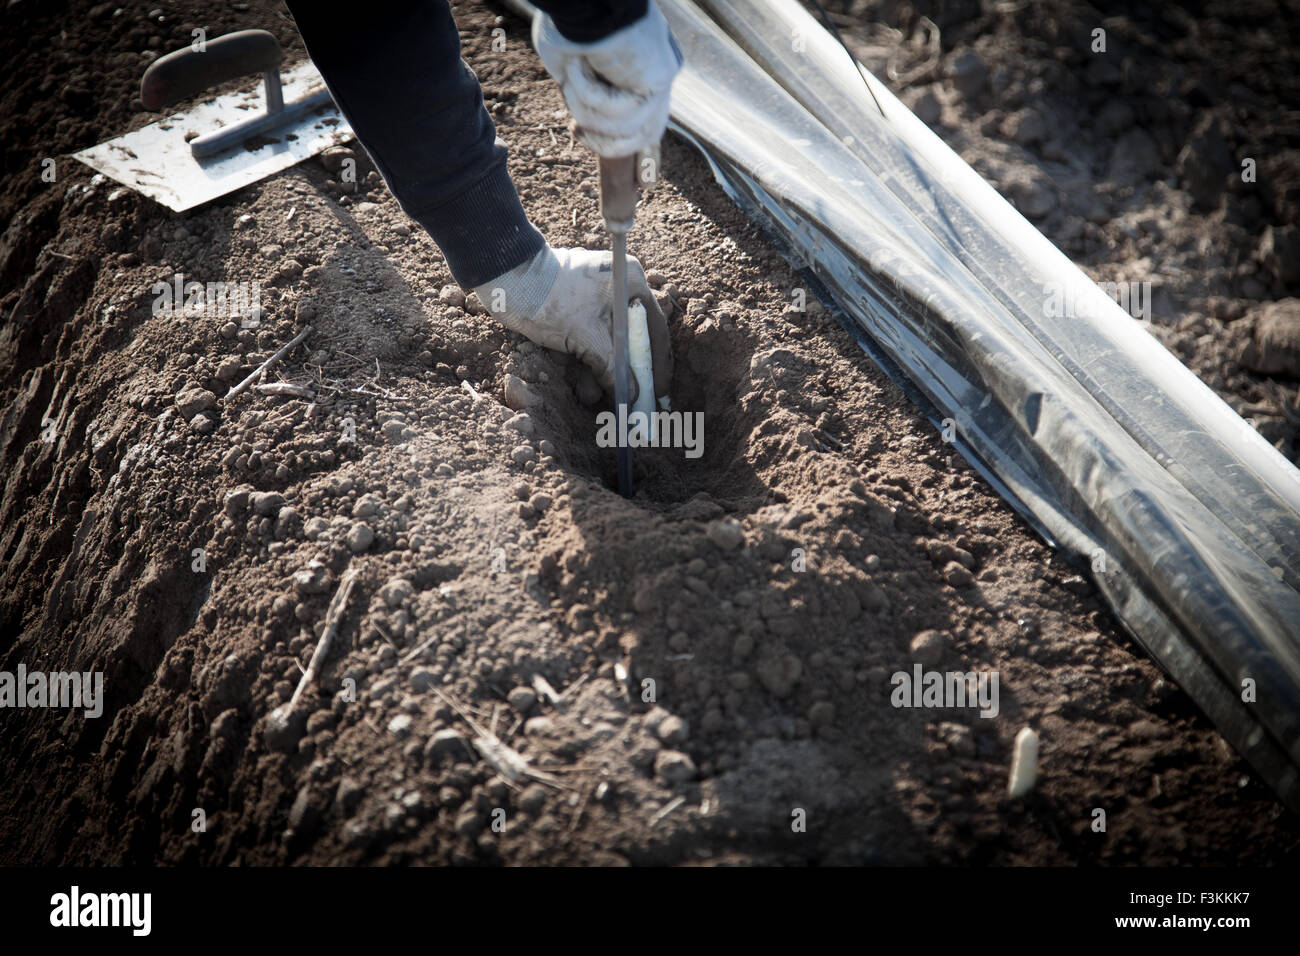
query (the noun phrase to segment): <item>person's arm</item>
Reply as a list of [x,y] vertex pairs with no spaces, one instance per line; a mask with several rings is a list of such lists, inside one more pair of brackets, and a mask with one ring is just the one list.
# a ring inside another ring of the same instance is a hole
[[333,97],[405,212],[420,223],[438,244],[457,283],[469,290],[525,263],[547,246],[545,240],[527,217],[506,169],[506,146],[498,140],[475,76],[461,58],[459,35],[446,0],[393,0],[364,16],[343,15],[337,5],[303,0],[286,0],[308,51],[326,82]]
[[[304,0],[287,0],[308,50],[336,102],[404,210],[424,227],[441,249],[455,280],[466,290],[474,289],[497,321],[540,344],[580,356],[608,387],[611,377],[609,253],[552,249],[526,216],[505,166],[506,151],[484,106],[478,81],[460,56],[459,37],[447,0],[392,0],[367,18],[340,17],[335,7]],[[544,0],[576,35],[604,37],[605,43],[642,44],[668,43],[666,24],[647,0]],[[635,259],[629,258],[630,292],[646,305],[652,345],[656,396],[667,394],[672,365],[667,324]],[[660,124],[640,118],[646,107],[600,116],[585,136],[605,133],[604,145],[661,136],[667,116],[665,85]],[[584,44],[559,35],[550,19],[551,50],[577,69],[588,47],[599,57],[611,55],[600,43]],[[636,33],[657,23],[663,35]],[[628,27],[618,25],[639,14]]]

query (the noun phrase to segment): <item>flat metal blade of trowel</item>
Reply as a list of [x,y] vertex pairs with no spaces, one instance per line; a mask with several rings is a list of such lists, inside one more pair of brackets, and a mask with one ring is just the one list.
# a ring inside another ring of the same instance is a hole
[[207,41],[204,49],[184,50],[159,59],[145,73],[140,94],[146,108],[158,111],[213,86],[254,72],[265,78],[261,88],[217,96],[182,112],[73,155],[78,161],[180,213],[265,178],[354,137],[351,129],[333,102],[317,69],[308,61],[280,74],[281,51],[274,36],[264,31],[243,31]]

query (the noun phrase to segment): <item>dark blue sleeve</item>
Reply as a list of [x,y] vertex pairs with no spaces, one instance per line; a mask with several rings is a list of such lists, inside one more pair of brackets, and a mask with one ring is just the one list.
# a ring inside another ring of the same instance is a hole
[[480,285],[525,262],[545,246],[545,239],[527,218],[506,168],[507,149],[498,141],[476,77],[461,58],[459,37],[447,0],[391,0],[343,15],[338,5],[307,0],[287,0],[309,54],[325,80],[334,99],[405,212],[422,225],[439,246],[457,283],[466,288]]
[[534,5],[550,15],[560,33],[572,42],[589,43],[598,40],[642,18],[647,13],[647,0],[531,0]]

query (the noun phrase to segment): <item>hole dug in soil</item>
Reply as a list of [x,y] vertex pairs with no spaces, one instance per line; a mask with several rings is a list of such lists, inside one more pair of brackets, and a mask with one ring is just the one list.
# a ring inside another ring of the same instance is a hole
[[[748,509],[771,497],[772,492],[756,469],[750,451],[761,416],[756,394],[745,400],[749,390],[749,355],[744,340],[712,327],[696,333],[679,329],[675,342],[675,372],[672,390],[672,412],[693,418],[688,435],[693,447],[649,447],[633,449],[635,488],[633,502],[658,512],[700,495],[727,500],[732,508]],[[595,439],[610,401],[607,395],[593,408],[582,407],[571,390],[551,409],[556,425],[554,437],[564,459],[575,474],[586,475],[612,491],[617,489],[616,462],[613,449],[599,448]]]

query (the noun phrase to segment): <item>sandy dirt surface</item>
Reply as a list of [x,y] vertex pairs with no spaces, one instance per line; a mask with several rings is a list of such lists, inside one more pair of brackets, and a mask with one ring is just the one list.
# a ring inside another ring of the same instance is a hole
[[[601,400],[577,362],[504,331],[453,283],[436,246],[401,211],[359,150],[318,159],[180,216],[82,168],[67,154],[148,122],[133,90],[151,55],[188,44],[191,29],[269,28],[295,58],[303,46],[278,5],[136,4],[17,5],[5,10],[0,263],[0,669],[103,672],[104,714],[0,710],[0,862],[226,864],[758,863],[1097,864],[1272,863],[1295,857],[1300,825],[1116,623],[1084,574],[1053,555],[915,410],[814,300],[797,312],[799,279],[714,184],[703,160],[671,136],[664,145],[665,179],[643,201],[631,242],[672,318],[675,408],[705,415],[702,457],[665,449],[640,454],[637,497],[615,494],[613,454],[594,445]],[[1285,364],[1267,378],[1238,363],[1250,344],[1276,365],[1289,332],[1295,181],[1294,43],[1283,28],[1235,33],[1243,3],[1154,20],[1116,19],[1079,3],[1049,16],[1032,4],[989,14],[947,3],[932,47],[919,5],[841,4],[836,14],[868,66],[897,73],[894,88],[1094,277],[1154,282],[1153,331],[1295,455]],[[455,3],[457,18],[528,211],[553,244],[603,248],[593,156],[570,139],[561,97],[528,47],[524,22],[477,3]],[[892,674],[925,669],[998,675],[998,711],[894,707]],[[260,282],[261,317],[159,313],[151,286],[178,273],[196,281]],[[326,628],[327,609],[345,581],[354,582],[319,677],[287,720],[277,720]],[[309,324],[313,331],[270,377],[309,390],[310,398],[227,391]],[[1199,150],[1218,150],[1216,128],[1229,154],[1258,148],[1259,190],[1197,173]],[[1025,799],[1005,795],[1014,737],[1027,725],[1043,739],[1039,786]],[[1092,24],[1106,24],[1117,54],[1099,69],[1086,46]],[[360,183],[339,182],[346,158],[358,160]],[[516,780],[503,746],[528,764]],[[43,158],[55,159],[56,182],[42,182]]]

